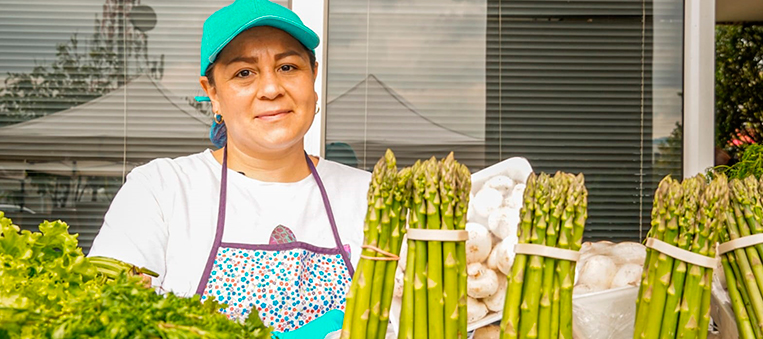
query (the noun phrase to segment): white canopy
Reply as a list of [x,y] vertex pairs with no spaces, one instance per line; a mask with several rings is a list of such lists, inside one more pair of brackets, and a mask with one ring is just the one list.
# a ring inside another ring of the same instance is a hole
[[160,84],[147,76],[142,75],[131,81],[125,86],[84,104],[40,118],[0,128],[0,168],[10,171],[21,168],[34,169],[51,173],[65,173],[75,171],[81,174],[96,175],[122,175],[123,158],[128,165],[128,169],[157,157],[175,157],[198,152],[212,146],[207,136],[212,119],[199,113],[183,102],[177,99]]

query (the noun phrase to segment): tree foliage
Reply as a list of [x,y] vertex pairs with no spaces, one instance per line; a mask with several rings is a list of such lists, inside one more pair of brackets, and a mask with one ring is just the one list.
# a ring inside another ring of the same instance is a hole
[[735,25],[720,25],[716,27],[716,145],[729,151],[733,157],[738,159],[743,147],[749,144],[760,144],[763,140],[763,26],[759,25],[737,24]]
[[94,32],[90,38],[83,43],[75,33],[68,41],[56,45],[56,58],[49,64],[39,63],[29,72],[8,73],[4,85],[0,90],[0,126],[29,120],[67,109],[90,101],[112,91],[133,78],[145,73],[155,78],[162,78],[164,59],[163,55],[154,61],[149,61],[146,35],[129,26],[123,34],[114,34],[113,29],[104,29],[101,21],[96,18]]

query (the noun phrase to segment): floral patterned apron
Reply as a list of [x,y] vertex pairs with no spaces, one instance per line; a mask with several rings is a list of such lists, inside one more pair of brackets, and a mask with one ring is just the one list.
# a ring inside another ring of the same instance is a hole
[[227,189],[227,146],[224,151],[221,180],[221,187],[216,235],[203,276],[197,288],[202,300],[212,298],[227,305],[221,312],[233,319],[245,319],[256,308],[264,323],[281,332],[292,331],[333,309],[345,310],[345,296],[350,284],[353,271],[348,250],[342,245],[325,188],[310,158],[305,154],[306,161],[321,193],[337,247],[325,248],[297,241],[289,229],[280,225],[274,230],[269,244],[243,244],[223,242]]

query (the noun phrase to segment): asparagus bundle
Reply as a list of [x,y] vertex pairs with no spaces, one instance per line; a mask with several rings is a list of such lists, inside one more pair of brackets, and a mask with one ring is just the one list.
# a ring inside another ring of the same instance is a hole
[[394,154],[388,149],[385,156],[378,161],[374,168],[368,192],[368,208],[364,226],[364,243],[362,255],[346,298],[346,306],[341,338],[384,338],[387,326],[394,285],[394,273],[397,267],[396,255],[399,255],[406,223],[407,208],[409,201],[411,179],[411,168],[405,168],[398,173]]
[[[763,244],[757,244],[752,246],[741,248],[725,253],[721,257],[729,294],[736,319],[739,335],[741,339],[763,338],[763,266],[760,261],[763,256]],[[763,211],[761,204],[761,186],[752,174],[744,179],[732,179],[729,184],[731,197],[730,204],[725,211],[726,220],[721,230],[721,241],[726,242],[750,235],[763,233],[761,222]]]
[[[553,338],[572,339],[572,289],[574,285],[575,262],[534,255],[516,254],[511,273],[508,277],[508,285],[501,326],[500,338],[538,338],[542,339]],[[551,177],[543,172],[539,175],[531,174],[527,181],[518,234],[520,244],[534,244],[576,251],[580,249],[587,216],[587,191],[582,173],[576,176],[571,174],[558,172],[555,176]]]
[[[653,249],[649,249],[645,261],[637,303],[636,319],[634,329],[634,338],[706,338],[710,315],[710,291],[713,269],[685,262]],[[726,217],[729,195],[729,187],[725,175],[717,175],[707,186],[702,175],[684,180],[682,184],[668,176],[661,181],[655,193],[652,215],[652,225],[648,237],[657,239],[678,248],[709,257],[715,257],[716,243],[722,231],[721,225]]]
[[[408,239],[407,269],[405,273],[400,321],[399,339],[425,338],[466,338],[467,313],[466,308],[466,250],[464,242],[453,242],[414,240]],[[466,215],[471,187],[471,175],[467,167],[457,162],[451,153],[448,157],[439,161],[433,158],[423,162],[417,162],[411,169],[412,174],[413,190],[410,202],[409,228],[437,230],[465,230]]]

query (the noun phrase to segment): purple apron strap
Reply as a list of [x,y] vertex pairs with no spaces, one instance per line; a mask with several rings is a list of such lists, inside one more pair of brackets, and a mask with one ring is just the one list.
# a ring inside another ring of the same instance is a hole
[[[196,294],[202,295],[205,289],[218,251],[221,245],[225,222],[225,218],[227,197],[227,144],[223,151],[223,156],[220,194],[218,212],[218,216],[215,239],[206,264],[204,272],[197,287]],[[320,178],[314,165],[305,151],[305,157],[310,170],[319,188],[332,230],[335,241],[347,268],[350,276],[354,276],[354,270],[347,252],[344,248],[341,242],[336,225],[335,220],[325,188]]]
[[223,157],[220,190],[220,194],[218,210],[218,216],[215,239],[206,264],[204,272],[197,287],[196,294],[202,295],[204,291],[213,266],[216,255],[221,245],[225,221],[227,194],[227,144],[224,146]]
[[329,220],[336,243],[350,275],[350,276],[354,276],[354,270],[350,259],[346,250],[345,250],[340,238],[333,213],[327,193],[320,177],[317,173],[317,171],[312,161],[305,151],[305,158],[312,174],[315,179],[320,190],[323,201]]

